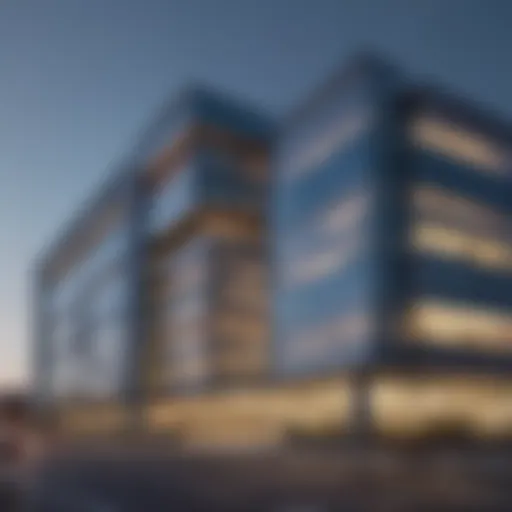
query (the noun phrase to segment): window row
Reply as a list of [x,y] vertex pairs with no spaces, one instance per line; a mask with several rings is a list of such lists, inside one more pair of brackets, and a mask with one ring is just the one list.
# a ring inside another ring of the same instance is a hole
[[[481,436],[508,434],[512,425],[512,390],[509,383],[500,378],[481,378],[473,376],[447,376],[438,374],[434,377],[413,378],[396,376],[379,378],[371,388],[371,402],[372,414],[378,431],[388,435],[407,436],[470,434]],[[460,429],[459,433],[451,430],[447,432],[446,429]]]
[[489,207],[452,192],[442,187],[427,183],[416,186],[413,192],[412,199],[413,216],[416,221],[429,221],[441,223],[448,227],[459,229],[466,232],[479,235],[499,237],[512,239],[511,220],[507,215],[494,210]]
[[412,121],[410,129],[410,136],[414,144],[424,150],[430,151],[447,158],[469,166],[481,172],[502,175],[508,172],[507,152],[501,146],[483,134],[472,131],[440,117],[429,114],[420,114]]
[[413,249],[417,252],[434,255],[447,259],[462,261],[476,267],[498,272],[510,273],[512,269],[512,242],[490,236],[485,237],[465,233],[453,228],[449,228],[439,223],[421,223],[413,227],[410,240]]
[[425,298],[416,301],[410,308],[406,318],[406,333],[412,342],[419,342],[446,348],[461,349],[471,349],[487,352],[512,352],[512,310],[502,310],[486,309],[469,304],[459,303],[449,303],[438,300]]

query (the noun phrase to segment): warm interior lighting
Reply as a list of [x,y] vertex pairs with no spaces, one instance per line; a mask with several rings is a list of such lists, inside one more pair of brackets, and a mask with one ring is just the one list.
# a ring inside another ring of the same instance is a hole
[[410,243],[416,251],[437,255],[451,259],[462,260],[480,267],[492,270],[507,271],[512,270],[512,241],[506,236],[510,230],[510,220],[504,215],[476,202],[443,189],[429,184],[419,184],[413,193],[412,202],[415,222],[412,226]]
[[490,171],[503,174],[505,170],[505,158],[504,151],[495,143],[481,134],[475,133],[446,120],[437,117],[421,115],[412,122],[411,135],[413,142],[423,149],[428,150],[462,163],[486,171]]
[[246,214],[242,211],[238,211],[235,215],[234,212],[223,213],[215,212],[209,212],[204,218],[202,226],[202,231],[205,236],[211,236],[217,238],[221,238],[225,240],[258,240],[261,232],[261,225],[257,216]]
[[411,245],[417,252],[438,255],[449,259],[464,260],[480,267],[493,270],[508,271],[512,270],[512,246],[500,240],[467,234],[455,229],[445,227],[439,223],[427,223],[414,226],[411,238]]
[[412,341],[419,340],[425,343],[447,347],[493,351],[504,351],[508,352],[512,350],[512,311],[497,311],[461,304],[444,303],[433,300],[424,299],[412,305],[407,316],[407,331]]
[[297,430],[304,433],[308,432],[312,434],[336,429],[341,432],[347,424],[350,405],[350,396],[347,382],[342,377],[315,382],[305,383],[291,387],[281,387],[277,386],[268,389],[234,390],[193,399],[179,399],[165,401],[148,406],[146,410],[146,419],[151,429],[158,430],[180,429],[186,440],[192,444],[217,444],[220,440],[239,439],[251,444],[261,439],[257,432],[261,429],[262,438],[272,437],[274,442],[281,441],[284,434]]
[[443,428],[454,427],[466,429],[468,433],[484,436],[512,434],[512,386],[505,379],[480,377],[446,376],[438,374],[430,377],[413,377],[387,376],[379,377],[372,388],[371,397],[373,416],[379,431],[384,434],[402,436],[417,436],[440,433]]
[[483,204],[438,186],[428,183],[421,183],[416,186],[412,195],[412,205],[414,217],[418,222],[436,222],[450,228],[457,229],[466,233],[486,237],[499,237],[510,233],[510,221],[509,217]]

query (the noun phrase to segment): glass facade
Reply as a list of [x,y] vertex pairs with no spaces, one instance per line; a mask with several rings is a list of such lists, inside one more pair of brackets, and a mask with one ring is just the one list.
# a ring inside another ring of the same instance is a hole
[[115,229],[106,234],[94,250],[87,254],[84,260],[71,269],[61,280],[54,291],[50,309],[51,325],[50,335],[53,358],[53,393],[65,399],[104,397],[118,393],[123,377],[123,356],[126,352],[124,332],[127,312],[126,266],[127,238],[127,230],[121,225],[117,225]]
[[267,283],[266,268],[261,243],[234,238],[209,235],[201,235],[193,238],[178,249],[169,253],[160,273],[160,279],[166,282],[166,294],[159,306],[166,358],[167,389],[174,392],[196,392],[210,385],[220,385],[232,382],[238,382],[261,376],[268,365]]
[[212,278],[212,349],[217,380],[224,383],[232,382],[236,383],[253,378],[262,376],[268,367],[268,281],[265,249],[259,241],[239,239],[218,239],[213,243],[211,264]]
[[162,304],[162,311],[164,318],[166,356],[170,388],[186,391],[200,389],[208,380],[211,374],[211,370],[209,366],[209,334],[207,326],[209,310],[209,277],[207,268],[209,251],[209,243],[207,239],[201,238],[189,242],[170,255],[166,269],[170,292],[168,302]]
[[261,209],[263,196],[263,184],[255,179],[250,170],[244,167],[243,159],[227,152],[211,148],[201,150],[201,171],[198,179],[199,183],[199,195],[201,203],[208,207],[237,208],[235,209],[257,211]]
[[417,343],[439,348],[486,353],[510,353],[512,342],[512,213],[509,198],[512,193],[512,176],[506,167],[506,149],[489,137],[458,125],[438,115],[419,113],[412,120],[409,131],[413,146],[413,176],[410,201],[410,242],[412,263],[410,288],[411,298],[405,321],[407,337]]
[[178,221],[182,219],[194,208],[196,200],[196,168],[191,165],[186,167],[178,169],[163,185],[161,189],[157,191],[156,195],[153,200],[153,205],[151,219],[152,231],[156,233],[171,229]]
[[[329,88],[301,110],[279,139],[275,175],[270,176],[267,164],[271,136],[268,124],[242,108],[199,91],[189,91],[171,115],[163,116],[143,143],[139,186],[143,181],[144,201],[130,188],[128,204],[110,198],[113,211],[95,232],[85,229],[84,243],[94,247],[51,288],[41,290],[45,334],[50,342],[44,360],[51,362],[51,395],[62,403],[88,401],[100,406],[76,420],[92,425],[121,424],[125,403],[118,400],[125,390],[163,389],[146,409],[153,423],[172,428],[194,443],[217,437],[228,444],[257,439],[284,439],[288,436],[324,439],[354,429],[364,405],[379,435],[417,435],[455,424],[483,436],[503,433],[512,425],[511,384],[497,376],[456,373],[434,362],[480,361],[483,354],[501,361],[512,352],[512,178],[509,147],[473,126],[464,126],[439,112],[402,98],[393,78],[386,82],[363,70],[344,85]],[[64,252],[48,265],[48,275],[57,274],[75,255]],[[365,362],[376,362],[362,379],[354,378]],[[266,218],[270,185],[274,196],[268,223]],[[279,377],[299,377],[268,382],[272,368]],[[409,350],[395,350],[404,337]],[[411,354],[415,371],[406,372]],[[388,364],[405,363],[398,371]],[[402,234],[406,226],[405,254]]]
[[156,235],[168,232],[174,228],[177,223],[201,208],[216,209],[235,209],[239,211],[260,212],[264,198],[264,184],[259,176],[255,174],[245,158],[225,151],[203,148],[190,158],[189,164],[172,172],[157,191],[152,201],[151,222],[151,229]]
[[359,360],[368,349],[371,336],[374,269],[371,241],[373,198],[370,173],[373,165],[371,115],[365,105],[360,102],[348,105],[343,101],[320,113],[317,118],[307,123],[307,129],[296,128],[285,138],[281,152],[276,186],[275,223],[276,248],[274,255],[277,286],[274,305],[276,333],[277,365],[279,372],[301,374],[338,368],[352,361]]

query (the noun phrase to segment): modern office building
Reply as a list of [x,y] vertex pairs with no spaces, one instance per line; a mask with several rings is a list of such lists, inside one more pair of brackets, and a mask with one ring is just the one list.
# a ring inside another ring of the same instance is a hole
[[40,404],[57,411],[63,424],[88,424],[99,429],[126,423],[126,413],[148,399],[193,393],[213,388],[260,380],[268,365],[266,242],[264,236],[269,143],[273,124],[229,98],[197,87],[190,87],[167,107],[142,138],[130,159],[130,166],[120,170],[37,265],[37,317],[35,373],[35,390]]
[[443,428],[459,428],[477,436],[510,433],[512,421],[510,369],[512,361],[512,180],[510,128],[437,88],[415,87],[393,68],[366,56],[340,72],[292,115],[281,139],[275,190],[275,343],[277,372],[295,379],[335,372],[344,375],[353,406],[337,416],[341,432],[352,426],[387,435],[417,435]]
[[148,431],[170,433],[193,444],[279,442],[292,434],[318,439],[360,431],[379,436],[417,436],[455,425],[479,437],[509,435],[512,424],[512,209],[511,128],[481,110],[437,88],[417,85],[387,63],[368,56],[357,58],[334,76],[286,119],[278,133],[267,118],[223,96],[192,88],[168,108],[143,139],[128,168],[115,177],[38,266],[37,388],[41,404],[54,405],[67,427],[117,429],[135,409]]

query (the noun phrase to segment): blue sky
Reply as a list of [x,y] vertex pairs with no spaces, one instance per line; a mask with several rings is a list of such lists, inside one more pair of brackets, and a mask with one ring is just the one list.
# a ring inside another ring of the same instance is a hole
[[510,51],[512,47],[512,2],[501,0],[1,0],[0,5],[0,294],[0,384],[22,382],[27,378],[31,332],[30,305],[30,270],[35,256],[105,177],[110,164],[128,151],[135,137],[164,98],[190,80],[205,80],[261,104],[278,116],[287,111],[339,62],[361,47],[380,49],[415,74],[434,78],[512,117]]

